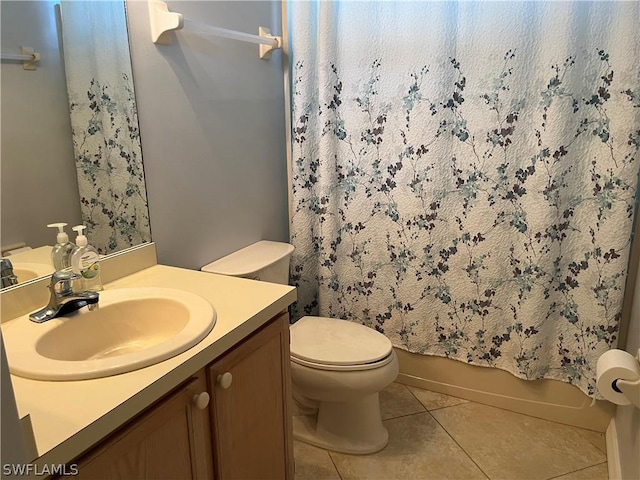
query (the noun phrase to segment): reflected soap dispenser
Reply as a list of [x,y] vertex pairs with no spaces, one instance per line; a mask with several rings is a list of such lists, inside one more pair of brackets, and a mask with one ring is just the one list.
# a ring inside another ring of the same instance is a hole
[[47,227],[54,228],[58,228],[58,232],[55,246],[53,248],[51,254],[52,263],[56,271],[63,270],[71,266],[71,256],[76,246],[70,241],[68,236],[64,229],[67,223],[53,223],[47,225]]
[[72,228],[77,233],[76,242],[77,246],[71,256],[71,266],[74,273],[80,274],[83,278],[84,289],[88,291],[99,291],[103,290],[100,274],[99,255],[96,249],[92,246],[88,244],[87,237],[83,234],[83,230],[87,227],[83,225],[79,225]]

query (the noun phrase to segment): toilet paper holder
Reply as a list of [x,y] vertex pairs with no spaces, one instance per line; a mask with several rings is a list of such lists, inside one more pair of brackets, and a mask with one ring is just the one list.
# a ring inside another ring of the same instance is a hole
[[[640,379],[633,381],[625,380],[621,379],[617,379],[612,382],[612,388],[616,391],[625,395],[631,402],[636,408],[640,408]],[[635,359],[640,363],[640,348]]]

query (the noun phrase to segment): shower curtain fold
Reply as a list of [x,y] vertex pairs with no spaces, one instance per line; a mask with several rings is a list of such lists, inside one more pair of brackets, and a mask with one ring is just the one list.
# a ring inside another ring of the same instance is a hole
[[291,241],[295,247],[291,275],[298,288],[297,313],[333,316],[360,322],[386,334],[396,347],[415,353],[444,356],[481,366],[502,368],[524,379],[550,378],[572,383],[591,396],[595,394],[595,364],[599,355],[616,344],[635,206],[640,142],[640,4],[625,2],[292,2],[288,4],[292,88],[292,186]]

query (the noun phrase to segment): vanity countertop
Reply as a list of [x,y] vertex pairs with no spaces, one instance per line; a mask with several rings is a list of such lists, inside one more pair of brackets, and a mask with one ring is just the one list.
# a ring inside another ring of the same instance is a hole
[[160,363],[134,371],[109,377],[78,381],[37,381],[11,375],[19,416],[30,415],[38,454],[37,464],[56,464],[69,462],[177,386],[239,342],[286,308],[297,299],[294,287],[242,279],[160,265],[156,265],[105,285],[105,290],[110,289],[147,286],[177,288],[200,295],[213,305],[217,313],[217,321],[213,329],[205,339],[187,351]]
[[[44,245],[36,248],[23,251],[6,257],[14,263],[18,262],[39,263],[49,265],[51,265],[51,252],[53,247],[49,245]],[[53,266],[51,266],[51,270],[53,271]]]

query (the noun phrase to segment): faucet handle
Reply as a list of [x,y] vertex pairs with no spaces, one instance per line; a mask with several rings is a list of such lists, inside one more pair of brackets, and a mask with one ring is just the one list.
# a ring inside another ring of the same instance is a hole
[[[73,292],[72,285],[73,280],[82,278],[82,276],[71,271],[56,271],[52,274],[49,288],[54,295],[65,295],[69,294]],[[56,291],[58,285],[60,285],[59,290],[60,291]]]

